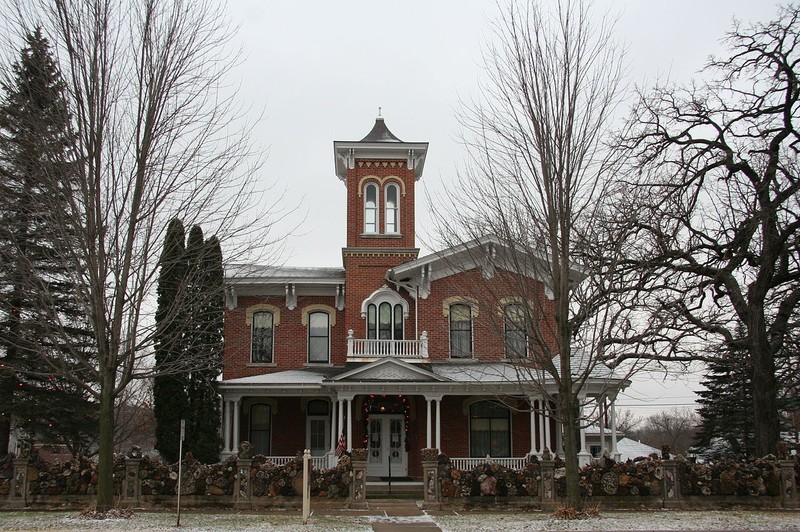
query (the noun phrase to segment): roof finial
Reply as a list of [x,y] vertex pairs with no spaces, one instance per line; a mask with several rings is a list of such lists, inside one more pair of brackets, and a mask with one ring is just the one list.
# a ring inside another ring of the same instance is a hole
[[382,108],[379,105],[378,110],[378,117],[381,117],[382,116],[381,111]]

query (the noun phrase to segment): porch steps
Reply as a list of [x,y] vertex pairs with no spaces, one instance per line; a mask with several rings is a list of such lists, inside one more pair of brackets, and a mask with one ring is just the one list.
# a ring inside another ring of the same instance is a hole
[[399,499],[406,500],[421,500],[423,497],[423,483],[412,481],[392,482],[390,487],[388,482],[373,482],[367,481],[366,494],[368,500],[378,500],[391,501]]

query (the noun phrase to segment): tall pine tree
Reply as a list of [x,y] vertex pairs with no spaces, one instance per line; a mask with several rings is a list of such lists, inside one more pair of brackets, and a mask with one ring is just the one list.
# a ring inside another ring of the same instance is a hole
[[157,326],[159,339],[156,350],[157,376],[154,385],[154,405],[156,421],[157,449],[168,462],[178,460],[180,419],[186,419],[186,439],[183,449],[202,462],[217,461],[221,443],[218,430],[220,421],[219,399],[214,384],[221,371],[222,363],[223,276],[221,247],[215,236],[205,241],[200,226],[193,226],[184,246],[184,229],[179,220],[173,220],[169,225],[162,255],[158,294]]
[[0,381],[0,454],[7,452],[12,422],[25,435],[48,442],[65,443],[77,452],[85,452],[96,439],[97,405],[78,382],[93,382],[93,368],[77,363],[78,357],[91,361],[94,346],[88,317],[79,312],[79,293],[71,277],[73,273],[65,264],[65,257],[81,249],[76,243],[77,229],[56,221],[56,213],[74,200],[75,174],[74,143],[64,85],[47,40],[39,29],[26,35],[26,44],[12,70],[12,77],[2,84],[4,96],[0,109],[0,353],[3,357]]
[[155,364],[157,373],[153,385],[154,414],[156,422],[156,442],[155,447],[166,460],[173,462],[177,460],[179,445],[179,433],[180,421],[186,413],[188,406],[188,400],[186,392],[186,373],[170,369],[179,365],[185,351],[181,301],[185,301],[186,283],[185,232],[182,222],[174,218],[168,226],[160,262],[160,269],[157,292]]
[[728,352],[708,365],[706,377],[701,383],[705,386],[705,390],[698,391],[698,412],[702,420],[696,438],[697,447],[710,457],[733,454],[751,456],[755,453],[754,424],[751,393],[752,365],[746,352]]

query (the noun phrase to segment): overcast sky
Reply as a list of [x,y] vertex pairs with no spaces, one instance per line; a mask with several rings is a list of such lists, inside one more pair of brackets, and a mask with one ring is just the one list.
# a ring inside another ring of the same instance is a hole
[[[230,18],[241,27],[237,36],[246,57],[235,73],[241,80],[240,97],[266,112],[255,140],[270,151],[261,179],[287,191],[287,198],[302,199],[301,211],[279,230],[288,230],[291,222],[307,216],[296,237],[290,238],[285,261],[294,266],[340,266],[345,236],[345,187],[334,175],[333,140],[359,140],[370,131],[380,106],[388,128],[403,141],[429,141],[430,146],[417,204],[418,243],[427,254],[425,233],[429,225],[427,191],[434,205],[453,183],[455,172],[464,161],[455,114],[461,101],[475,95],[481,75],[481,50],[490,35],[487,22],[496,15],[496,6],[492,0],[406,0],[400,3],[369,0],[310,1],[232,0],[229,4]],[[647,87],[662,79],[685,84],[695,77],[710,54],[725,52],[719,42],[736,18],[744,22],[772,20],[777,12],[776,3],[763,0],[597,0],[598,10],[618,14],[617,37],[626,47],[630,83]],[[688,377],[664,381],[663,375],[640,376],[619,401],[641,416],[665,407],[691,405],[698,378]]]
[[[241,78],[240,97],[265,112],[255,140],[270,151],[261,179],[287,191],[287,198],[302,199],[300,211],[277,231],[286,231],[305,214],[299,234],[289,240],[285,261],[295,266],[340,266],[345,236],[345,189],[334,173],[333,140],[359,140],[371,130],[379,106],[390,130],[403,141],[428,141],[430,146],[417,203],[418,243],[427,254],[428,209],[453,184],[455,173],[465,160],[455,116],[460,102],[475,94],[482,75],[481,50],[491,35],[487,24],[496,14],[495,2],[470,0],[407,0],[403,2],[358,1],[354,0],[299,2],[251,0],[232,0],[229,4],[230,18],[241,27],[237,38],[245,54],[242,65],[234,73]],[[618,15],[617,38],[625,45],[629,83],[645,87],[666,79],[679,83],[691,82],[710,54],[725,52],[719,42],[735,18],[744,22],[769,20],[777,13],[776,3],[762,0],[626,0],[599,0],[596,7]],[[648,415],[660,409],[692,405],[698,377],[667,378],[657,375],[640,375],[618,401],[639,415]]]

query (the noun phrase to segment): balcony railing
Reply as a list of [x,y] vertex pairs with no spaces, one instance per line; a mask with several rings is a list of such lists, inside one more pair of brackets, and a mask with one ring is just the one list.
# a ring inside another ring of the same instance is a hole
[[373,358],[390,357],[420,359],[428,357],[428,341],[427,332],[423,331],[420,336],[420,340],[391,340],[369,339],[355,339],[353,330],[348,330],[348,350],[347,354],[348,358]]

